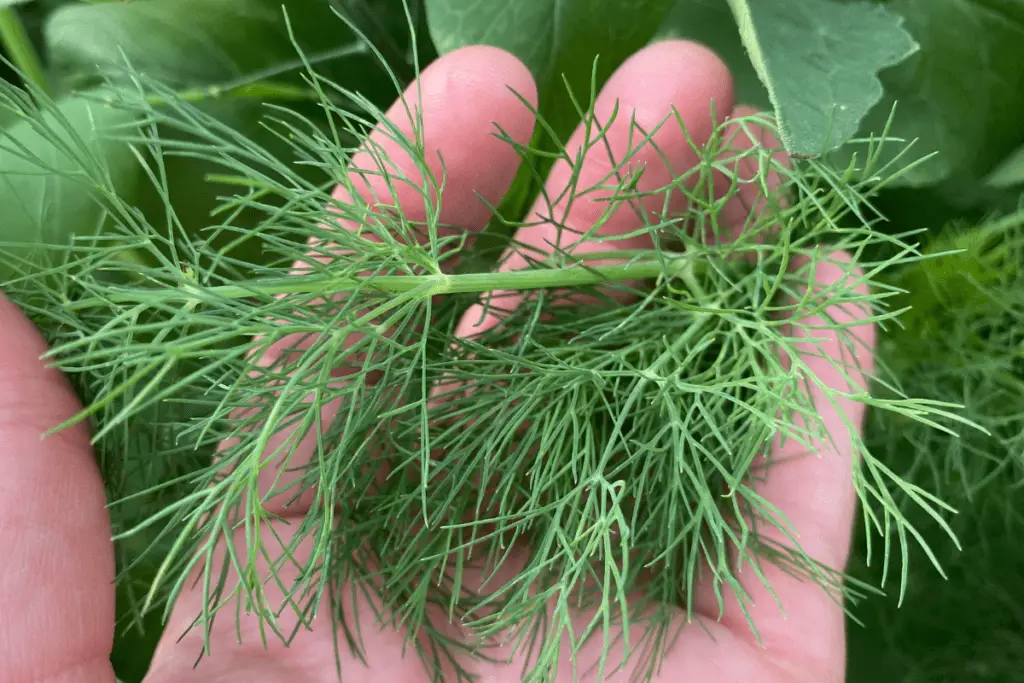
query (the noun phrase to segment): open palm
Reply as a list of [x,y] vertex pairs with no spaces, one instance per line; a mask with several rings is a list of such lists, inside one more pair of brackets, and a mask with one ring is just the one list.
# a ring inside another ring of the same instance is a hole
[[[0,489],[0,683],[106,683],[115,681],[109,658],[114,632],[113,552],[103,490],[84,429],[74,428],[41,442],[40,434],[80,409],[64,377],[42,366],[43,340],[14,306],[0,299]],[[833,598],[816,585],[767,568],[773,596],[750,571],[746,587],[762,641],[758,643],[733,597],[726,596],[724,613],[710,586],[698,589],[695,614],[667,654],[656,680],[717,683],[836,682],[845,680],[844,614]],[[536,101],[536,88],[526,68],[508,53],[492,48],[470,46],[432,63],[409,92],[408,102],[419,98],[428,159],[437,174],[447,176],[441,223],[482,227],[514,178],[519,159],[512,147],[495,137],[496,126],[518,143],[527,144],[535,123],[531,113],[515,94]],[[657,188],[697,161],[698,149],[713,131],[710,102],[721,117],[735,113],[730,72],[714,54],[693,43],[669,41],[653,44],[627,61],[612,77],[595,103],[597,120],[606,120],[616,105],[620,113],[607,132],[607,144],[589,151],[579,181],[585,187],[599,181],[618,160],[635,151],[635,163],[646,168],[641,184]],[[363,629],[365,663],[350,655],[345,644],[336,650],[336,635],[326,612],[287,647],[273,641],[265,649],[256,617],[241,617],[241,639],[233,614],[215,623],[211,654],[200,659],[202,634],[188,629],[201,608],[204,594],[198,588],[179,597],[146,682],[337,682],[337,652],[341,652],[342,681],[416,681],[425,678],[421,661],[403,648],[403,635],[391,628]],[[783,512],[799,531],[802,548],[824,564],[841,569],[847,561],[855,503],[846,424],[860,425],[862,406],[817,403],[833,438],[814,457],[781,459],[757,485],[758,492]],[[520,681],[524,663],[517,653],[492,652],[495,662],[471,661],[464,665],[487,682]],[[275,506],[283,521],[262,540],[269,554],[288,540],[293,520],[307,513],[310,497],[287,494]],[[805,362],[830,387],[846,381],[821,352],[838,356],[852,351],[819,340]],[[579,200],[563,208],[563,224],[582,230],[606,209],[602,202]],[[359,182],[376,201],[396,201],[416,221],[416,197],[389,197],[383,179],[360,176]],[[521,228],[517,240],[548,251],[561,238],[554,224]],[[636,125],[648,131],[676,110],[691,138],[687,140],[679,126],[667,126],[654,136],[655,144],[637,150]],[[628,209],[615,214],[602,231],[605,236],[638,231],[641,218]],[[571,178],[568,164],[559,164],[548,177],[549,196],[559,196]],[[469,310],[459,331],[465,335],[496,320]],[[814,279],[826,287],[844,271],[823,259]],[[400,129],[411,130],[406,108],[397,102],[388,116]],[[749,207],[740,194],[725,210],[740,225]],[[377,620],[373,604],[349,604],[364,624]],[[828,318],[838,323],[856,322],[858,311],[832,310]],[[622,249],[650,247],[646,235],[617,241]],[[854,329],[869,350],[873,344],[874,328],[865,323]],[[372,138],[401,163],[402,154],[383,134]],[[601,644],[595,641],[593,651],[581,653],[580,672],[598,655]],[[566,657],[557,681],[574,681],[574,670]],[[569,142],[569,155],[582,144],[582,129]],[[611,680],[630,680],[630,670],[611,674]],[[265,472],[267,491],[280,472]],[[360,167],[373,166],[369,153],[363,151]],[[417,168],[411,163],[400,171],[415,177]],[[871,358],[859,358],[858,367],[868,371]],[[513,256],[502,268],[523,267]],[[286,586],[288,569],[275,569]]]

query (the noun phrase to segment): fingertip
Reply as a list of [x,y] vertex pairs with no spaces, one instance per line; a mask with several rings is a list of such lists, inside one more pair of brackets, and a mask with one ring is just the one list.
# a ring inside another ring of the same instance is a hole
[[[841,325],[853,323],[852,335],[868,335],[868,345],[873,344],[873,332],[865,311],[850,301],[869,293],[862,272],[849,252],[822,247],[819,251],[793,257],[790,273],[797,286],[790,300],[796,316],[780,345],[786,348],[782,361],[799,361],[800,367],[788,369],[812,403],[790,417],[797,439],[776,437],[765,464],[758,463],[750,484],[760,500],[748,523],[757,529],[760,542],[792,549],[829,569],[842,572],[848,562],[858,497],[853,478],[859,448],[856,427],[849,429],[856,416],[842,417],[864,404],[838,395],[848,390],[836,362],[845,355],[837,331]],[[734,553],[743,594],[725,585],[722,590],[726,612],[718,615],[719,590],[710,580],[703,583],[694,599],[699,609],[748,641],[753,640],[750,622],[757,624],[758,646],[764,648],[772,661],[784,661],[787,672],[797,662],[808,680],[833,680],[835,671],[841,671],[845,660],[845,621],[841,593],[785,563],[763,562],[753,571],[745,570],[755,561],[748,550]],[[806,301],[803,290],[811,290],[810,296],[824,296],[825,301]],[[806,424],[816,413],[821,420],[815,425]],[[818,310],[822,302],[821,312],[800,314],[808,308]],[[857,329],[856,321],[865,320],[864,329]]]
[[[341,183],[333,195],[340,204],[349,204],[353,188],[371,205],[395,203],[410,222],[425,222],[428,213],[423,186],[444,187],[441,223],[477,231],[491,218],[490,205],[497,205],[511,184],[521,161],[516,145],[527,145],[533,133],[538,94],[534,79],[523,63],[508,52],[491,46],[473,45],[450,52],[431,63],[384,114],[386,122],[379,125],[349,165],[349,183]],[[344,228],[355,229],[353,221],[341,221]]]
[[[686,128],[686,132],[696,145],[703,145],[716,127],[732,113],[734,92],[733,78],[727,65],[714,51],[696,42],[674,39],[668,39],[652,43],[630,56],[609,78],[595,107],[598,117],[605,121],[619,102],[630,110],[622,113],[627,119],[631,118],[644,130],[650,132],[675,111]],[[662,130],[660,137],[669,137],[669,130]],[[687,163],[694,164],[695,158],[688,158]]]
[[714,124],[719,123],[731,115],[734,107],[734,80],[728,65],[717,52],[702,43],[679,39],[666,39],[653,42],[630,57],[619,70],[627,74],[642,73],[655,83],[660,79],[667,84],[692,88],[696,85],[699,92],[693,92],[691,96],[694,101],[707,107],[708,112],[714,111]]
[[538,91],[536,83],[530,71],[520,59],[506,50],[490,45],[470,45],[450,52],[433,63],[428,69],[438,68],[446,70],[446,75],[457,83],[462,78],[466,78],[469,82],[483,90],[477,93],[481,96],[488,94],[505,99],[509,93],[515,94],[515,100],[524,99],[534,110],[538,103]]
[[753,106],[741,103],[736,105],[733,110],[732,115],[733,118],[741,118],[754,116],[760,113],[759,109]]
[[[598,187],[607,184],[609,175],[620,175],[643,170],[637,182],[637,191],[650,194],[637,202],[653,213],[675,214],[687,204],[686,193],[671,186],[700,161],[704,148],[716,128],[731,113],[733,105],[733,80],[726,63],[714,52],[701,44],[685,40],[669,39],[652,43],[630,56],[611,75],[594,102],[592,120],[579,125],[566,146],[569,160],[584,152],[581,169],[564,159],[555,165],[547,180],[548,196],[563,197],[570,184],[586,190],[590,195],[585,200],[575,194],[555,207],[548,207],[541,198],[532,213],[540,220],[549,220],[551,224],[519,233],[524,242],[548,250],[547,244],[562,239],[557,223],[581,234],[600,222],[602,238],[633,231],[639,226],[638,207],[633,201],[621,204],[613,216],[606,216],[609,192]],[[650,236],[639,234],[628,240],[618,242],[617,246],[628,249],[648,247]],[[576,250],[602,247],[596,242],[587,242]],[[593,124],[602,129],[598,143]]]
[[864,278],[864,271],[856,262],[852,254],[844,250],[821,247],[819,251],[820,257],[817,261],[817,268],[815,280],[821,283],[830,285],[844,280],[860,294],[869,294],[869,287]]
[[767,182],[770,187],[777,187],[783,182],[779,169],[792,169],[792,160],[779,136],[776,134],[777,128],[772,117],[759,109],[749,105],[741,104],[734,108],[730,117],[732,121],[726,128],[725,136],[731,146],[740,151],[746,150],[756,146],[771,155],[774,167],[770,173]]
[[[866,410],[866,405],[841,394],[856,394],[868,390],[867,381],[874,368],[874,353],[877,331],[871,319],[872,311],[867,299],[870,289],[863,272],[849,252],[822,247],[810,255],[798,255],[791,261],[791,270],[802,284],[799,289],[810,292],[805,308],[813,307],[821,310],[793,321],[794,351],[800,354],[803,365],[818,378],[817,385],[810,388],[815,403],[835,428],[846,428],[838,422],[848,420],[859,430]],[[838,392],[834,402],[827,401],[824,395],[829,392]]]
[[775,159],[788,168],[791,164],[783,144],[774,131],[773,121],[769,115],[757,108],[746,104],[739,104],[734,107],[724,128],[725,148],[739,152],[758,147],[771,153]]
[[[501,130],[517,143],[527,144],[535,123],[533,112],[538,104],[538,89],[532,74],[520,60],[506,50],[486,45],[471,45],[448,53],[431,64],[421,75],[418,83],[409,87],[405,99],[422,95],[425,124],[438,132],[439,138],[433,143],[444,148],[456,148],[440,137],[440,131],[459,138],[489,136],[491,140],[461,140],[463,147],[473,147],[472,153],[515,153],[511,146],[494,138],[494,134]],[[390,114],[397,117],[403,104],[399,100]],[[478,149],[466,142],[482,144],[489,149]]]

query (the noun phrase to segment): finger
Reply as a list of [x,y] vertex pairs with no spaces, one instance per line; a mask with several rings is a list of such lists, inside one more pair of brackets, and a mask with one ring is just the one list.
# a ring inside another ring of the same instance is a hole
[[[798,360],[787,362],[798,374],[808,375],[807,392],[821,420],[827,439],[817,440],[807,446],[794,439],[776,445],[773,452],[773,464],[755,490],[787,516],[797,530],[802,548],[819,561],[836,568],[844,567],[848,558],[856,499],[852,478],[853,459],[866,408],[865,404],[841,394],[865,392],[867,379],[873,370],[873,353],[876,333],[873,323],[857,323],[871,315],[865,306],[846,302],[829,307],[824,314],[807,317],[790,327]],[[808,272],[815,292],[846,291],[852,287],[858,296],[868,295],[867,286],[856,282],[863,274],[851,264],[852,257],[843,251],[823,255],[816,263],[805,257],[794,259],[795,272]]]
[[16,307],[0,294],[0,406],[0,559],[0,683],[55,680],[64,683],[96,683],[115,680],[109,659],[113,640],[114,616],[114,555],[103,484],[91,453],[88,432],[80,425],[42,439],[42,434],[82,410],[69,384],[58,371],[46,368],[40,357],[46,350],[44,340]]
[[[490,214],[486,203],[497,204],[514,176],[520,160],[511,145],[494,137],[499,129],[521,145],[528,142],[534,123],[529,108],[517,98],[536,104],[536,90],[528,70],[508,53],[489,47],[469,47],[449,54],[434,62],[387,112],[386,123],[379,126],[351,161],[349,177],[333,193],[339,205],[371,204],[386,212],[397,205],[409,223],[426,221],[429,204],[420,191],[426,174],[446,178],[439,222],[471,229],[482,228]],[[290,548],[296,529],[294,519],[306,513],[313,495],[309,490],[293,502],[295,486],[304,478],[303,469],[320,445],[315,434],[296,433],[295,427],[279,431],[271,439],[266,450],[275,454],[274,461],[260,472],[259,489],[264,496],[273,489],[274,496],[263,504],[268,511],[293,519],[292,526],[275,523],[264,554],[256,559],[262,575],[281,577],[265,587],[268,601],[287,598],[274,592],[277,586],[292,587],[298,572],[267,567],[266,557],[277,558],[276,547],[301,566],[308,558],[309,535]],[[238,619],[215,619],[213,638],[219,653],[205,664],[207,673],[251,670],[254,662],[273,663],[283,680],[319,680],[327,675],[323,670],[318,677],[306,675],[324,661],[333,668],[334,630],[328,627],[302,633],[285,649],[271,639],[273,652],[264,655],[261,619],[247,613]],[[178,680],[175,673],[190,670],[203,645],[201,627],[177,642],[209,598],[200,586],[181,594],[151,671],[154,680]],[[391,630],[364,633],[367,650],[398,651],[402,637]],[[310,342],[293,335],[277,342],[256,360],[259,365],[278,363],[286,349],[301,348]],[[308,257],[293,264],[295,273],[332,257],[332,246],[311,243]],[[420,139],[425,156],[417,160],[400,141],[401,135]],[[360,222],[340,211],[336,230],[360,231]],[[333,400],[321,408],[321,424],[329,424],[340,406]],[[288,605],[280,622],[284,633],[299,625]],[[348,337],[349,346],[358,340],[354,334]],[[277,369],[288,371],[287,361]],[[266,609],[280,611],[275,603]]]
[[[872,370],[876,328],[869,322],[857,324],[870,313],[849,301],[826,308],[824,313],[797,321],[790,327],[796,356],[787,360],[793,371],[804,378],[807,395],[821,420],[818,426],[797,418],[795,428],[820,437],[776,441],[768,467],[752,489],[779,513],[788,532],[762,520],[757,529],[761,539],[791,549],[796,541],[801,551],[826,567],[842,572],[848,559],[857,500],[852,475],[865,409],[864,404],[838,394],[862,392]],[[813,579],[796,576],[775,564],[761,563],[764,579],[758,578],[746,559],[738,566],[742,585],[747,594],[748,615],[744,615],[734,594],[728,595],[721,621],[739,636],[754,640],[746,616],[751,618],[767,652],[776,663],[820,674],[815,680],[829,680],[845,661],[845,616],[834,591],[826,591]],[[794,263],[795,272],[807,273],[815,292],[853,288],[860,272],[852,266],[850,255],[837,251],[812,262],[803,257]],[[706,585],[701,597],[705,613],[715,601]],[[866,286],[856,285],[857,294],[866,295]]]
[[[521,269],[555,251],[575,245],[581,235],[602,222],[593,240],[572,247],[576,255],[616,249],[651,248],[649,234],[625,237],[665,211],[665,195],[657,192],[698,162],[699,147],[706,143],[718,123],[711,113],[723,119],[732,109],[733,87],[729,70],[717,55],[697,43],[673,40],[652,44],[632,56],[613,74],[594,103],[594,118],[605,138],[595,143],[600,134],[584,125],[579,126],[565,147],[569,159],[583,158],[575,179],[575,165],[562,158],[553,166],[542,196],[538,199],[525,226],[518,230],[514,239],[521,246],[505,255],[499,270]],[[493,292],[486,302],[469,308],[456,331],[459,336],[473,336],[489,329],[499,321],[497,311],[514,309],[521,299],[516,293]],[[638,169],[644,169],[636,189],[638,193],[654,193],[635,202],[623,202],[609,210],[612,189]],[[682,209],[682,195],[676,192],[669,211]],[[544,197],[560,198],[550,209]],[[574,186],[579,192],[567,191]]]
[[[497,205],[514,178],[520,160],[513,146],[497,137],[499,131],[521,145],[528,143],[534,124],[533,114],[520,98],[536,105],[536,88],[528,69],[509,53],[492,47],[474,46],[452,52],[433,62],[388,111],[385,123],[378,126],[352,160],[347,181],[338,185],[334,197],[340,206],[371,205],[384,209],[397,206],[408,223],[426,222],[431,201],[423,197],[422,188],[427,174],[445,183],[438,222],[471,230],[482,229],[490,215],[489,205]],[[267,508],[282,515],[287,501],[289,514],[303,515],[311,499],[310,491],[297,498],[294,489],[319,443],[297,426],[277,432],[268,444],[268,452],[279,454],[269,466],[261,469],[259,487],[260,493],[276,492]],[[265,347],[256,362],[258,366],[276,365],[275,371],[285,370],[298,353],[315,342],[316,336],[289,335]],[[336,248],[311,243],[308,259],[296,262],[294,273],[331,258]],[[350,357],[345,367],[334,369],[335,377],[360,371],[359,357]],[[336,227],[341,230],[358,231],[361,223],[341,213]],[[329,424],[340,406],[335,401],[322,407],[320,424]],[[418,160],[401,139],[419,139],[426,155]],[[355,333],[346,336],[344,346],[347,350],[360,341],[362,335]]]
[[[730,118],[734,121],[724,127],[717,169],[714,174],[716,197],[726,199],[720,211],[711,213],[711,224],[704,226],[706,240],[714,242],[733,242],[742,237],[752,239],[756,243],[764,240],[766,230],[777,230],[779,212],[785,208],[785,198],[779,190],[785,186],[785,173],[790,167],[789,158],[780,140],[767,128],[757,122],[758,110],[746,105],[735,106]],[[743,247],[749,244],[747,239],[742,239]]]
[[[439,222],[448,234],[459,228],[476,232],[483,228],[491,216],[491,206],[496,205],[507,191],[521,162],[515,147],[498,136],[505,135],[523,146],[528,142],[536,120],[521,98],[536,107],[536,86],[527,68],[510,53],[488,46],[470,46],[447,54],[431,64],[385,114],[385,123],[377,127],[351,161],[347,179],[336,187],[333,198],[342,206],[357,204],[398,210],[408,224],[428,221],[428,211],[435,210],[435,195],[424,196],[424,185],[437,189],[444,183]],[[338,226],[350,231],[360,229],[360,221],[342,217]],[[410,141],[421,141],[424,157],[418,158],[419,145],[410,145]]]

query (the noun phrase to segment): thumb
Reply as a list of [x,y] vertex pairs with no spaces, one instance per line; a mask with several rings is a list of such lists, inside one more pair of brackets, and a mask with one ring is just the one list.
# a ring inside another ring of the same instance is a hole
[[39,359],[47,347],[38,332],[12,303],[0,295],[0,438],[0,683],[114,683],[114,674],[109,660],[114,630],[114,556],[103,485],[91,453],[87,431],[82,425],[43,439],[44,432],[74,415],[81,408],[66,379]]

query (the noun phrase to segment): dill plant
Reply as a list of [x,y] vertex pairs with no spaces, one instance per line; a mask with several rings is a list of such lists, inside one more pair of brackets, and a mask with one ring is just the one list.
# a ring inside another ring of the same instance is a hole
[[[697,151],[700,162],[649,196],[686,195],[686,212],[643,214],[650,250],[575,253],[578,245],[598,239],[604,217],[553,254],[536,254],[514,240],[515,229],[528,224],[517,205],[497,207],[483,239],[439,220],[445,180],[430,173],[420,129],[406,137],[368,100],[324,78],[308,63],[307,79],[325,115],[322,121],[282,107],[267,106],[265,123],[292,152],[283,160],[162,85],[132,70],[98,95],[104,105],[131,110],[134,122],[111,133],[134,150],[151,184],[167,200],[164,221],[153,221],[118,195],[100,158],[62,129],[52,99],[4,85],[0,103],[80,162],[75,175],[104,209],[104,229],[60,245],[4,253],[11,274],[2,288],[40,326],[53,349],[47,358],[71,378],[87,407],[73,421],[89,420],[109,492],[119,551],[119,582],[132,587],[140,618],[198,580],[207,599],[193,626],[202,630],[242,609],[260,614],[266,638],[290,639],[266,593],[280,578],[259,573],[259,559],[282,568],[301,542],[313,548],[284,592],[300,623],[308,623],[325,595],[356,652],[362,626],[341,607],[345,591],[374,591],[432,674],[511,631],[515,646],[533,653],[525,680],[545,679],[558,665],[558,636],[570,633],[569,609],[587,607],[594,617],[573,642],[601,638],[606,656],[616,627],[645,621],[644,637],[626,648],[649,676],[672,639],[668,606],[690,608],[699,566],[707,565],[718,588],[743,594],[733,557],[778,564],[852,603],[875,588],[816,562],[801,549],[786,519],[755,491],[759,460],[777,437],[809,443],[826,435],[805,389],[815,380],[795,346],[823,333],[800,322],[838,304],[866,307],[877,325],[896,325],[903,289],[884,276],[925,259],[913,236],[879,232],[871,197],[907,167],[880,153],[887,139],[855,140],[854,163],[839,168],[828,159],[780,160],[753,129],[774,129],[771,118],[754,114],[723,122]],[[942,500],[897,472],[855,435],[854,479],[868,539],[882,537],[881,563],[888,571],[895,542],[905,586],[908,551],[915,542],[934,558],[908,510],[951,535]],[[208,160],[222,167],[223,201],[202,233],[186,234],[168,196],[163,161],[176,155]],[[953,402],[904,391],[883,371],[871,379],[885,391],[821,389],[829,399],[851,398],[902,424],[951,433],[960,422]],[[518,145],[524,186],[537,187],[555,157],[579,171],[585,154],[571,155],[537,111],[538,134],[529,146]],[[592,188],[568,183],[573,198],[604,196],[610,214],[641,199],[638,170],[625,158]],[[352,171],[386,175],[388,184],[413,184],[427,220],[415,221],[397,207],[365,200],[353,185]],[[395,174],[387,161],[353,170],[352,159],[375,125],[419,167],[421,182]],[[311,495],[310,509],[279,556],[267,556],[259,535],[277,515],[268,503]],[[814,263],[831,249],[847,250],[862,270],[823,291],[810,281]],[[473,339],[453,334],[464,310],[482,298],[501,321]],[[721,210],[744,187],[753,188],[759,208],[727,239]],[[497,580],[513,543],[530,549],[514,577]],[[590,102],[569,97],[593,133],[587,146],[604,142]],[[500,253],[519,253],[531,264],[521,271],[494,272]],[[505,312],[485,295],[498,290],[523,298],[520,306]],[[779,529],[793,543],[785,548],[762,538],[764,525]],[[233,225],[243,211],[262,216],[255,230]],[[288,467],[300,447],[314,451],[307,467]],[[470,587],[464,579],[470,566],[492,579]],[[544,196],[551,222],[567,198]],[[440,621],[456,623],[474,638],[462,643]],[[280,472],[271,491],[258,488],[268,467]],[[638,140],[650,145],[653,131],[635,130]],[[337,230],[341,219],[357,223],[359,230]],[[735,146],[737,128],[752,144]],[[859,342],[838,325],[845,344]]]
[[[1021,383],[1024,322],[1024,211],[1018,210],[977,224],[957,222],[946,226],[930,237],[927,251],[947,255],[893,271],[886,279],[906,292],[899,297],[913,304],[900,327],[891,327],[879,342],[878,359],[898,379],[903,390],[963,405],[959,414],[983,428],[963,431],[955,437],[885,411],[869,412],[865,438],[874,454],[900,474],[934,492],[959,511],[948,523],[963,545],[962,552],[941,540],[948,531],[921,513],[909,499],[899,503],[913,524],[935,549],[943,573],[915,573],[905,592],[857,610],[865,626],[850,633],[851,680],[900,680],[908,682],[1020,681],[1024,641],[1021,636],[1022,615],[1018,598],[1024,591],[1021,557],[1024,520],[1020,512],[1024,455],[1024,391]],[[848,570],[861,580],[879,582],[879,570],[855,561]],[[979,609],[979,596],[984,596],[992,607]],[[871,638],[870,653],[861,649]]]

